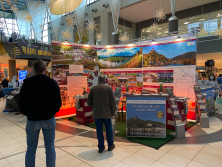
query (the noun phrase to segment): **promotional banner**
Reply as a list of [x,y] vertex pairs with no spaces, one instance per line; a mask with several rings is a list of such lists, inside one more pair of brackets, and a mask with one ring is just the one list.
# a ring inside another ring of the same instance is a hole
[[98,57],[98,64],[100,68],[100,69],[104,69],[123,68],[142,68],[142,56],[143,58],[142,48],[140,47],[132,47],[128,48],[120,48],[102,49],[98,49],[97,53]]
[[161,138],[166,138],[166,113],[165,115],[166,109],[166,98],[164,97],[127,97],[127,136],[130,137],[140,137]]
[[96,71],[98,67],[97,62],[97,49],[93,48],[88,45],[86,46],[82,44],[68,43],[64,43],[60,41],[53,41],[52,44],[52,78],[59,84],[62,101],[62,105],[59,112],[54,116],[59,117],[68,117],[76,114],[75,104],[75,100],[74,95],[81,94],[85,89],[87,92],[87,80],[90,75]]
[[201,92],[206,94],[206,103],[205,101],[206,105],[206,108],[208,115],[212,113],[211,112],[215,111],[215,106],[216,98],[217,94],[215,88],[210,88],[206,89],[202,90],[203,91]]
[[27,73],[27,71],[25,70],[20,70],[18,71],[19,79],[19,83],[23,82],[24,79],[26,79]]
[[196,65],[196,41],[194,40],[190,40],[192,41],[187,41],[183,42],[183,41],[171,43],[164,44],[160,44],[145,46],[143,48],[143,67],[147,67],[172,66],[192,65]]

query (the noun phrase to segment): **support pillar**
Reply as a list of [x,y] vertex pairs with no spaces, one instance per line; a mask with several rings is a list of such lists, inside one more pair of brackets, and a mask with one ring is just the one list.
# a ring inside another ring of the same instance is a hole
[[9,81],[11,82],[12,81],[12,77],[15,75],[17,75],[16,72],[16,60],[14,60],[10,59],[9,62]]
[[119,34],[116,30],[116,32],[113,32],[112,35],[112,44],[119,44]]

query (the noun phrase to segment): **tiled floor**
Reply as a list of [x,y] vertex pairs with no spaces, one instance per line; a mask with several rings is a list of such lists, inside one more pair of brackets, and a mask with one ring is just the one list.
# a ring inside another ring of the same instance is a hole
[[[55,143],[57,156],[56,159],[56,167],[88,167],[92,166],[97,167],[175,167],[222,167],[222,114],[222,110],[218,110],[216,115],[210,118],[210,122],[211,127],[207,129],[201,129],[199,125],[195,126],[188,131],[186,139],[175,139],[169,143],[163,146],[158,150],[135,143],[129,141],[118,137],[115,138],[116,149],[111,152],[105,151],[101,154],[98,154],[96,134],[95,130],[66,120],[57,120],[56,135]],[[0,167],[25,167],[26,136],[25,132],[26,118],[19,115],[13,115],[16,113],[0,113]],[[45,167],[45,152],[42,132],[41,131],[36,158],[36,167]]]

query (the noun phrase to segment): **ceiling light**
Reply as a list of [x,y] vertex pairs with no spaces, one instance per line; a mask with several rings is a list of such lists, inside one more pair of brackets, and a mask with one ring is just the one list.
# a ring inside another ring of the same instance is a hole
[[222,15],[218,13],[217,17],[222,17]]
[[159,32],[159,33],[156,34],[163,34]]
[[163,28],[158,28],[158,30],[161,30]]
[[184,24],[189,24],[189,22],[184,22]]
[[204,18],[200,18],[199,21],[204,21],[205,19]]

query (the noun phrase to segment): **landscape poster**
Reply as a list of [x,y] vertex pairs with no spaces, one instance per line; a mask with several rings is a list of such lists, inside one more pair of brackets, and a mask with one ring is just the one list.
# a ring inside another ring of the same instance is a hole
[[71,65],[69,64],[78,65],[82,65],[84,66],[84,70],[87,70],[94,71],[96,66],[98,66],[97,61],[97,50],[93,48],[79,47],[74,47],[70,45],[69,46],[61,44],[62,45],[52,45],[52,60],[53,64],[66,64]]
[[160,45],[155,45],[147,46],[143,47],[143,67],[150,67],[167,66],[171,66],[196,65],[196,41],[186,41],[184,42],[179,42],[166,44]]
[[142,48],[140,47],[134,47],[130,48],[122,48],[102,49],[98,49],[97,53],[98,57],[98,64],[100,68],[100,69],[104,69],[121,68],[141,68],[142,66],[142,56],[143,58],[142,52]]
[[126,101],[127,105],[127,136],[130,137],[141,137],[160,138],[166,138],[166,113],[165,115],[166,107],[166,98],[164,97],[127,97]]

